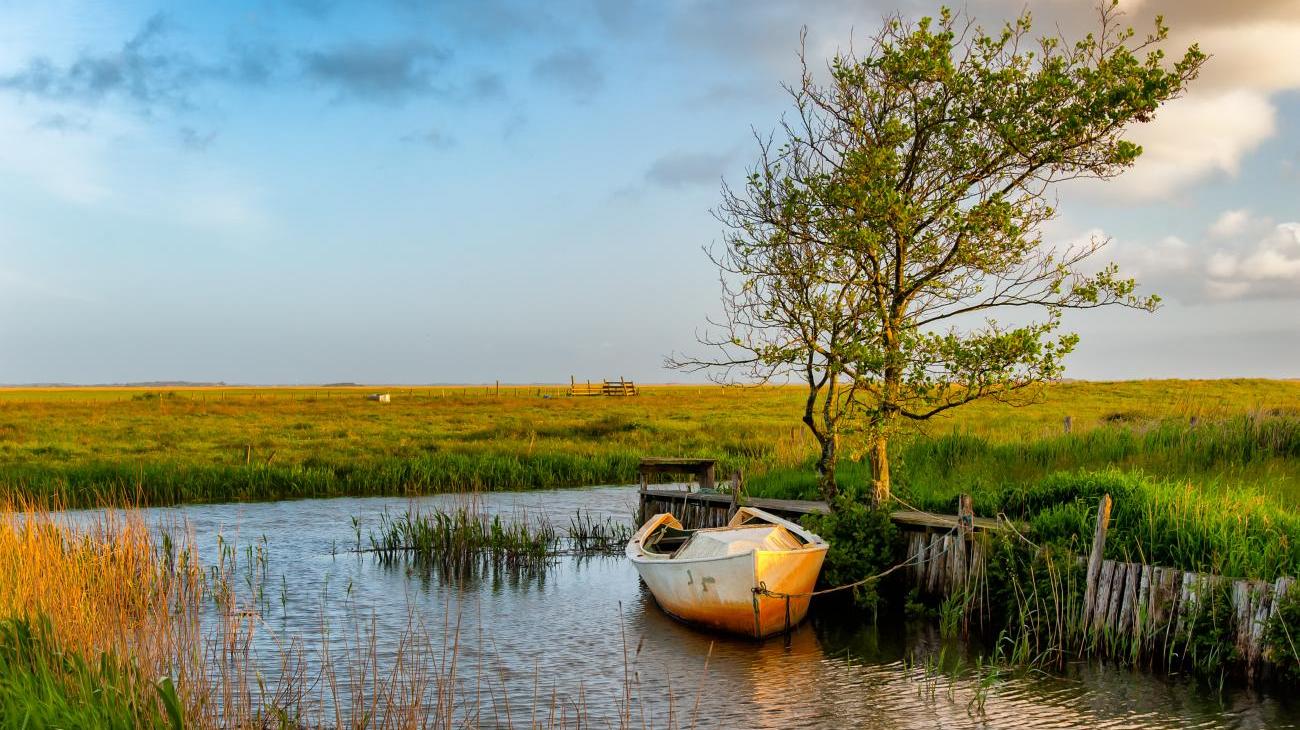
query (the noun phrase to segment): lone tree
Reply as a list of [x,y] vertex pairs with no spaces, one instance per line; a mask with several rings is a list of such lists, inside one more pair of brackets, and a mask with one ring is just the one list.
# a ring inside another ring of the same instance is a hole
[[[1159,297],[1139,295],[1113,264],[1091,265],[1106,240],[1055,248],[1042,242],[1041,226],[1056,214],[1049,199],[1057,182],[1081,178],[1111,179],[1132,165],[1142,150],[1123,136],[1131,124],[1150,121],[1161,104],[1180,95],[1207,58],[1195,45],[1169,63],[1161,49],[1168,31],[1159,17],[1151,34],[1140,39],[1120,25],[1116,2],[1098,8],[1099,29],[1072,44],[1054,36],[1030,41],[1031,19],[1027,12],[992,34],[946,9],[914,24],[890,18],[862,52],[837,53],[820,82],[803,60],[800,85],[787,87],[795,107],[775,134],[759,138],[759,158],[740,191],[725,186],[716,215],[727,229],[721,245],[709,253],[722,272],[724,317],[701,341],[715,348],[712,357],[671,357],[669,364],[686,369],[721,368],[720,380],[739,374],[758,383],[795,375],[809,387],[803,419],[821,446],[821,492],[829,500],[838,492],[835,474],[839,437],[849,429],[862,436],[872,465],[874,502],[890,498],[889,438],[904,423],[922,421],[981,397],[1014,400],[1020,390],[1059,377],[1078,336],[1059,331],[1062,311],[1116,305],[1152,311]],[[1009,322],[993,319],[999,309]]]

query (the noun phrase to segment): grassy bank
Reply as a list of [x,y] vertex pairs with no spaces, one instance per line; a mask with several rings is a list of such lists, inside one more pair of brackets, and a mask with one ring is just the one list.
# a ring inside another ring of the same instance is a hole
[[[743,465],[756,491],[790,497],[807,492],[813,483],[808,469],[814,446],[798,422],[800,391],[796,388],[649,387],[637,398],[564,398],[559,387],[392,389],[391,405],[366,401],[365,393],[382,389],[37,389],[0,391],[0,486],[25,495],[61,495],[65,503],[82,506],[115,499],[148,504],[349,495],[417,493],[465,489],[517,489],[634,481],[636,460],[645,455],[711,456],[722,460],[724,473]],[[1291,504],[1300,503],[1300,465],[1293,452],[1270,445],[1269,437],[1295,444],[1293,410],[1300,401],[1300,382],[1243,380],[1067,383],[1044,389],[1037,404],[1017,409],[994,403],[971,405],[898,442],[899,483],[949,485],[978,493],[1029,482],[1055,470],[1119,466],[1194,481],[1200,486],[1249,486]],[[1256,422],[1285,425],[1241,440],[1231,432],[1211,433],[1212,426],[1249,413]],[[852,486],[866,480],[861,465],[845,464],[843,481]],[[1063,434],[1063,418],[1071,417],[1071,434]]]

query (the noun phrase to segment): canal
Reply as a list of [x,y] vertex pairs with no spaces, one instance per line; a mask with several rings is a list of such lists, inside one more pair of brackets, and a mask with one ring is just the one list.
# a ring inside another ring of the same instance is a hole
[[[362,498],[185,506],[146,510],[146,520],[171,531],[186,530],[206,564],[216,564],[221,547],[238,562],[232,584],[250,615],[251,653],[268,688],[284,673],[286,647],[299,647],[310,706],[322,696],[365,697],[379,684],[414,680],[389,673],[394,664],[432,655],[422,691],[459,698],[437,711],[486,726],[523,726],[552,715],[600,727],[911,728],[1263,728],[1300,727],[1300,701],[1242,688],[1213,688],[1188,678],[1155,675],[1094,661],[1075,664],[1065,675],[981,670],[972,650],[944,639],[927,622],[876,626],[853,613],[814,605],[810,620],[788,638],[758,642],[703,633],[664,616],[623,556],[562,556],[537,575],[490,574],[457,581],[404,564],[384,566],[370,554],[354,552],[384,515],[465,505],[467,496],[441,495],[416,498]],[[563,526],[578,512],[629,522],[638,496],[632,486],[484,494],[474,497],[475,507],[511,519],[547,520]],[[339,717],[331,708],[319,718],[330,725]],[[320,679],[327,664],[333,680]]]

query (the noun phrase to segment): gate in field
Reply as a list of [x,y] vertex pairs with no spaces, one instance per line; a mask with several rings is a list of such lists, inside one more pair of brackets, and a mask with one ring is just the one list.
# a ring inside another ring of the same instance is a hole
[[583,383],[577,383],[575,378],[571,375],[571,384],[567,394],[571,396],[637,396],[638,392],[636,384],[621,377],[616,381],[605,380],[593,384],[590,380]]

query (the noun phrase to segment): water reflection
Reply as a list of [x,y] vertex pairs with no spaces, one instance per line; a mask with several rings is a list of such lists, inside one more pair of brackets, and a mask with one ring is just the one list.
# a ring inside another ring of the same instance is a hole
[[[935,675],[909,658],[935,656],[943,642],[928,624],[877,627],[814,605],[812,619],[788,638],[756,642],[712,635],[683,626],[661,612],[623,557],[560,558],[536,574],[491,573],[466,581],[400,564],[382,566],[370,556],[348,552],[385,513],[464,505],[465,497],[435,496],[412,500],[397,498],[313,500],[257,504],[208,505],[152,510],[149,520],[187,523],[206,562],[218,560],[217,536],[238,549],[266,540],[264,618],[253,638],[268,677],[278,670],[278,648],[296,638],[306,647],[319,646],[325,625],[335,662],[357,656],[357,625],[373,630],[379,664],[393,661],[400,639],[414,622],[429,633],[428,653],[455,648],[459,676],[467,683],[478,682],[510,699],[510,717],[526,725],[531,704],[581,706],[597,725],[615,724],[623,711],[646,727],[913,728],[1066,728],[1300,727],[1298,706],[1288,697],[1237,690],[1218,694],[1185,679],[1160,677],[1090,662],[1073,665],[1066,676],[1022,673],[982,684],[977,672]],[[579,508],[597,517],[629,518],[633,510],[636,490],[621,487],[482,495],[476,499],[482,509],[509,517],[544,517],[563,525]],[[314,670],[322,660],[318,654],[305,659]]]

